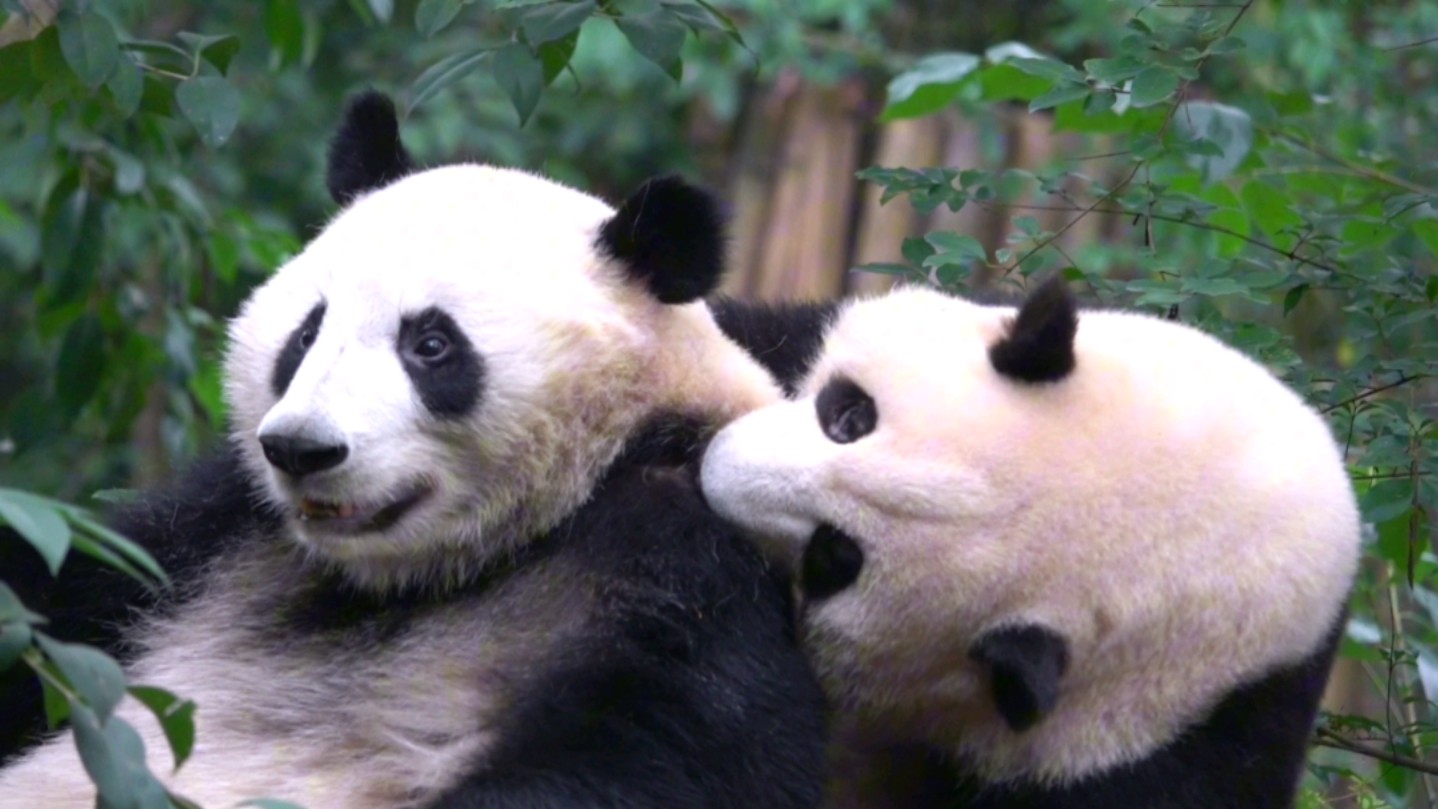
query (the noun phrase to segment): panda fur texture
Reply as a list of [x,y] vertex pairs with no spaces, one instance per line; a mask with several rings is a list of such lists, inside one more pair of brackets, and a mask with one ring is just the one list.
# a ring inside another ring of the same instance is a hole
[[[704,454],[701,483],[709,504],[753,533],[770,555],[794,571],[804,595],[802,636],[837,712],[835,738],[850,741],[848,761],[906,765],[924,796],[865,802],[851,789],[833,794],[833,806],[947,806],[980,809],[1290,807],[1311,727],[1337,644],[1359,552],[1359,516],[1340,453],[1324,421],[1262,367],[1211,337],[1179,323],[1118,311],[1078,311],[1058,278],[1039,288],[1019,308],[979,305],[930,290],[907,288],[838,309],[793,400],[750,413],[719,432]],[[731,333],[743,333],[743,315],[729,315]]]
[[[781,396],[770,377],[719,331],[701,298],[719,281],[723,238],[716,204],[678,180],[652,180],[616,211],[587,195],[521,172],[469,164],[412,172],[389,99],[371,93],[354,101],[331,151],[330,189],[348,207],[253,296],[230,326],[225,375],[233,429],[231,447],[116,521],[157,555],[182,585],[148,609],[125,633],[129,676],[197,701],[197,746],[176,775],[156,722],[130,699],[117,712],[141,731],[152,767],[177,793],[214,808],[261,795],[295,801],[311,809],[812,806],[819,799],[823,762],[823,696],[795,641],[787,583],[704,505],[686,464],[715,427]],[[92,807],[95,795],[66,733],[24,754],[0,774],[0,808]],[[54,631],[107,642],[104,618],[123,619],[134,592],[100,590],[122,578],[71,560],[54,588],[34,603],[58,618]]]

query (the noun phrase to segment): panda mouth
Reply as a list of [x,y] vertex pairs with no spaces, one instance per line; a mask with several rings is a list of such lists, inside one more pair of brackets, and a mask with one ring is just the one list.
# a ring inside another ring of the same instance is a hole
[[306,497],[299,500],[298,519],[310,527],[345,533],[382,532],[392,527],[431,493],[431,489],[423,485],[417,485],[396,499],[383,503],[335,502]]

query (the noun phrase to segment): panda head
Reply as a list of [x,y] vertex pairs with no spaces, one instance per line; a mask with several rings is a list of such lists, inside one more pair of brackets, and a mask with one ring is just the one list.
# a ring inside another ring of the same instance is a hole
[[721,334],[700,299],[719,281],[724,245],[718,205],[705,193],[674,178],[649,181],[616,210],[594,197],[521,171],[469,164],[414,171],[399,139],[394,107],[386,97],[370,93],[352,102],[330,153],[329,188],[344,209],[321,233],[252,295],[230,327],[225,376],[234,436],[251,471],[304,548],[364,584],[450,581],[554,524],[585,500],[632,433],[658,414],[679,414],[717,425],[780,395],[769,377]]
[[1235,686],[1315,651],[1337,618],[1356,564],[1359,532],[1355,502],[1339,454],[1323,420],[1259,366],[1196,329],[1128,312],[1078,311],[1057,278],[1015,308],[979,305],[929,290],[907,289],[850,305],[837,316],[796,399],[751,412],[719,432],[706,452],[701,472],[704,494],[716,511],[750,530],[772,556],[794,570],[804,597],[806,645],[845,721],[858,723],[863,738],[939,744],[991,779],[1069,780],[1158,750]]

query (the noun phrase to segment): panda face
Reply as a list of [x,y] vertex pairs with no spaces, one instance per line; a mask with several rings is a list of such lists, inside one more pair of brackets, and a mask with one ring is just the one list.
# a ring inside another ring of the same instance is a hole
[[[1074,313],[1040,293],[1019,308],[980,306],[931,291],[907,289],[850,305],[838,317],[796,399],[749,413],[719,432],[706,452],[700,479],[712,508],[749,530],[769,555],[795,572],[805,596],[805,643],[842,716],[870,739],[946,745],[988,778],[1069,778],[1140,757],[1160,746],[1231,688],[1316,649],[1337,615],[1355,568],[1359,534],[1356,507],[1339,455],[1323,421],[1259,366],[1198,331],[1157,319],[1116,312]],[[1007,704],[996,683],[992,639],[1005,637],[1050,650],[1040,668],[1047,682]]]
[[[231,328],[226,378],[235,434],[251,468],[304,547],[368,584],[454,576],[553,524],[581,502],[639,422],[661,408],[728,417],[778,397],[772,382],[719,334],[702,303],[666,306],[600,247],[599,232],[615,211],[592,197],[522,172],[469,165],[429,170],[362,196],[249,300]],[[707,362],[719,379],[704,381],[690,364]]]

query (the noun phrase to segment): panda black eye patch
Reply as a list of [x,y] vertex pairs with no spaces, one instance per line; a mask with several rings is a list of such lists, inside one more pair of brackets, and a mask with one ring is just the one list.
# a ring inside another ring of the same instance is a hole
[[396,348],[404,368],[425,407],[436,417],[449,419],[462,417],[472,411],[478,402],[482,389],[484,372],[483,361],[461,329],[447,313],[436,307],[430,307],[416,314],[402,318]]
[[816,410],[822,431],[830,440],[840,444],[851,443],[873,432],[877,425],[877,409],[874,400],[853,381],[839,376],[826,384],[816,398]]
[[312,308],[301,323],[288,337],[275,362],[271,378],[271,390],[276,397],[282,397],[286,391],[310,347],[318,336],[326,310],[326,303],[322,301]]

